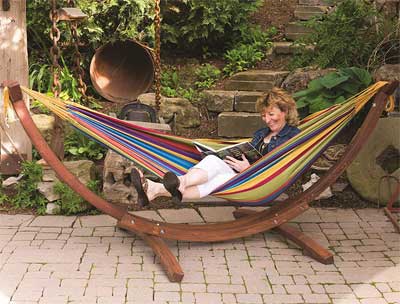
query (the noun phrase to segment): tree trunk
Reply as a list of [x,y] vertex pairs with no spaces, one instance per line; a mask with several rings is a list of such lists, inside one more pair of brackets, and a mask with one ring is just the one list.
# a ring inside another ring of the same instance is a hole
[[[28,63],[27,44],[26,21],[26,0],[11,0],[0,3],[0,83],[6,80],[15,80],[24,86],[28,86]],[[15,174],[19,172],[22,159],[27,160],[31,160],[32,148],[31,143],[25,132],[16,117],[12,109],[6,110],[3,98],[3,90],[0,88],[0,141],[1,145],[0,160],[0,173],[7,175]],[[28,106],[29,102],[26,96],[25,101]]]

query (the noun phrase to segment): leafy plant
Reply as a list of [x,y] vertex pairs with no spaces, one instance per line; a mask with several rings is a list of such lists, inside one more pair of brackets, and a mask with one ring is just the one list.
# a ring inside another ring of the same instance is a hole
[[2,185],[3,181],[3,179],[0,175],[0,205],[4,204],[7,200],[7,195],[4,193]]
[[180,80],[178,72],[174,69],[170,69],[172,70],[166,70],[162,71],[161,76],[161,94],[167,97],[177,97],[178,95],[178,90],[180,86]]
[[251,67],[252,67],[258,62],[264,58],[265,54],[261,51],[259,49],[256,45],[250,45],[241,44],[237,48],[227,51],[224,57],[227,63],[223,70],[225,74],[230,76],[238,72],[246,70]]
[[207,63],[199,67],[195,72],[196,78],[197,76],[197,80],[195,83],[196,88],[201,89],[208,89],[213,86],[220,77],[221,75],[221,71],[216,67],[212,65]]
[[258,27],[252,26],[254,27],[244,27],[243,30],[242,40],[237,43],[238,46],[226,52],[224,56],[227,63],[223,70],[226,75],[230,76],[235,73],[246,70],[254,66],[265,57],[266,51],[267,49],[272,47],[271,37],[277,33],[276,28],[272,27],[268,31],[263,31]]
[[100,144],[93,140],[88,138],[80,132],[70,132],[66,137],[64,142],[64,146],[66,153],[66,158],[73,160],[81,159],[98,160],[102,159],[105,153],[105,148],[100,145]]
[[368,71],[355,67],[347,68],[340,69],[336,72],[330,73],[320,78],[312,80],[309,84],[307,89],[297,92],[293,96],[297,103],[298,109],[308,110],[309,113],[313,113],[319,111],[335,104],[340,103],[364,89],[372,82],[372,78]]
[[199,54],[220,52],[224,50],[236,39],[241,35],[243,26],[248,24],[250,14],[256,10],[263,2],[259,0],[250,0],[246,1],[238,0],[221,0],[217,1],[199,0],[167,0],[162,2],[161,12],[163,12],[162,33],[162,40],[165,46],[175,51],[178,49],[192,54],[196,53]]
[[[54,186],[54,192],[60,195],[60,199],[55,202],[60,208],[60,214],[71,215],[83,212],[83,211],[87,210],[87,202],[80,196],[69,187],[65,184],[61,182],[57,182]],[[87,185],[88,188],[97,194],[99,191],[99,181],[91,180]]]
[[16,186],[16,192],[15,196],[9,199],[10,203],[17,208],[34,208],[40,214],[45,214],[47,201],[43,195],[39,193],[37,189],[38,183],[41,182],[43,173],[42,168],[38,163],[32,162],[27,161],[22,163],[21,173],[23,177]]
[[[322,68],[331,67],[346,67],[351,66],[366,67],[370,56],[377,45],[382,39],[383,34],[381,28],[377,25],[382,23],[382,16],[375,10],[372,2],[350,0],[346,0],[337,4],[336,9],[331,13],[323,16],[321,20],[313,19],[304,23],[305,27],[311,28],[313,32],[296,42],[301,48],[292,61],[290,65],[291,68],[301,67],[309,65],[315,65]],[[314,46],[314,50],[306,47],[310,45]]]

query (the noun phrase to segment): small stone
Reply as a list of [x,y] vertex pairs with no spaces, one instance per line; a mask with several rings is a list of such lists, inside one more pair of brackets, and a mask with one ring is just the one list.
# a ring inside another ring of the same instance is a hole
[[13,176],[8,178],[2,182],[2,186],[4,187],[8,187],[13,185],[18,184],[19,180],[24,176],[21,174],[17,177],[13,177]]
[[331,190],[334,192],[341,192],[350,184],[347,182],[337,182],[332,185]]
[[52,215],[57,214],[58,214],[60,210],[59,206],[54,203],[48,203],[46,207],[46,214]]

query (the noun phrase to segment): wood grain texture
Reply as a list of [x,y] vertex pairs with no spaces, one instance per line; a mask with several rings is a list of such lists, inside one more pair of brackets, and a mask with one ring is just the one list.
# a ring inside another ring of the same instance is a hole
[[[28,63],[27,44],[26,21],[26,0],[10,0],[10,8],[7,12],[0,9],[0,82],[7,80],[17,80],[21,85],[28,86]],[[2,90],[0,93],[0,121],[1,163],[1,173],[14,174],[19,171],[20,155],[31,160],[31,143],[12,109],[10,109],[5,113]],[[29,109],[29,103],[28,98],[23,99]],[[6,113],[8,118],[6,120]]]

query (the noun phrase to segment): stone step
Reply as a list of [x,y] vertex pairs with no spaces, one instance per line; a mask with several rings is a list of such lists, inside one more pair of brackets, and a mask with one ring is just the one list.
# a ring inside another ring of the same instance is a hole
[[281,79],[281,78],[286,76],[290,73],[286,71],[263,70],[248,70],[250,71],[246,71],[237,73],[230,77],[230,80],[247,81],[273,81]]
[[[274,42],[273,45],[273,53],[277,55],[291,55],[295,53],[296,51],[300,49],[300,45],[296,45],[292,42]],[[314,49],[314,46],[310,46],[312,45],[305,47],[308,49]]]
[[203,100],[205,103],[208,111],[219,113],[224,112],[230,112],[235,111],[242,112],[256,112],[255,108],[255,104],[257,100],[264,92],[246,91],[235,91],[213,90],[207,90],[203,92]]
[[255,70],[251,71],[241,72],[234,75],[228,80],[226,81],[224,86],[225,90],[232,91],[266,91],[270,90],[274,86],[280,86],[285,77],[290,73],[286,71]]
[[265,126],[258,113],[236,112],[224,112],[218,115],[218,136],[225,137],[252,137],[254,132],[259,129]]
[[238,91],[234,99],[234,111],[239,112],[248,112],[257,113],[255,106],[257,99],[264,93],[262,92],[254,92],[248,91],[250,92],[242,91]]
[[294,12],[294,15],[297,19],[302,20],[309,20],[312,18],[322,16],[322,15],[327,13],[328,11],[328,7],[326,6],[297,6]]
[[335,2],[334,0],[299,0],[298,3],[299,5],[310,6],[332,6],[336,3]]
[[239,91],[237,90],[244,91],[267,91],[269,90],[276,85],[274,81],[249,81],[231,80],[227,80],[225,84],[224,89],[230,91]]
[[302,37],[307,34],[311,33],[312,31],[311,29],[304,26],[295,22],[292,22],[288,24],[285,29],[285,37],[290,40],[296,40]]
[[226,112],[233,111],[234,107],[234,103],[235,97],[237,93],[236,91],[214,90],[206,90],[204,91],[203,92],[203,100],[206,106],[208,111],[220,113],[222,112]]

